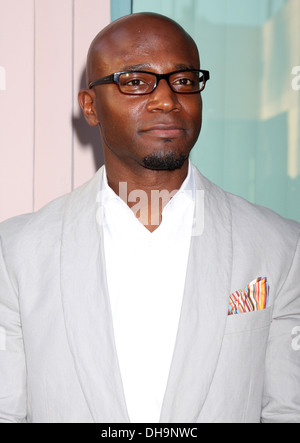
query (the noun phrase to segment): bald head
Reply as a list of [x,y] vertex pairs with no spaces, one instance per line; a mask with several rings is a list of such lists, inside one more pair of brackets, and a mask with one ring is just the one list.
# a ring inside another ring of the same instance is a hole
[[151,63],[151,56],[154,50],[163,50],[165,47],[165,56],[170,55],[169,48],[167,49],[168,43],[172,37],[173,50],[175,51],[178,44],[185,43],[191,54],[191,58],[196,59],[198,66],[194,66],[195,70],[199,65],[199,56],[197,46],[192,38],[179,24],[167,17],[158,14],[150,13],[138,13],[123,17],[113,22],[101,31],[95,38],[90,46],[87,59],[87,84],[101,76],[111,74],[106,70],[111,64],[112,56],[116,62],[116,66],[125,66],[130,55],[134,53],[144,63],[147,61]]

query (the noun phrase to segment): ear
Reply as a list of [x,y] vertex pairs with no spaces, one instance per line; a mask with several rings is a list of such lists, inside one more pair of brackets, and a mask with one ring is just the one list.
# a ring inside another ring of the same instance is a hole
[[97,115],[97,113],[95,103],[95,94],[93,90],[84,89],[79,91],[78,98],[79,104],[83,112],[85,118],[88,124],[92,126],[97,126],[99,122]]

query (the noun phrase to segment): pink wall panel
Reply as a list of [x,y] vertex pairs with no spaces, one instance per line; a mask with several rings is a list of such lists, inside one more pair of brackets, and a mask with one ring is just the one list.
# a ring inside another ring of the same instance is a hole
[[100,138],[98,128],[93,128],[89,127],[82,116],[77,98],[79,89],[85,86],[85,68],[87,51],[91,42],[100,30],[110,22],[110,7],[103,8],[103,2],[98,0],[90,0],[88,9],[86,4],[86,0],[76,0],[74,12],[74,109],[74,113],[76,117],[76,122],[74,136],[74,186],[77,187],[89,179],[94,174],[95,170],[101,166],[103,162],[102,149],[100,145]]
[[35,140],[34,202],[36,210],[52,199],[71,190],[72,164],[72,83],[73,72],[72,59],[72,0],[37,0],[35,7],[35,21],[36,25],[35,50]]
[[53,199],[71,190],[90,178],[103,161],[99,140],[98,130],[88,126],[81,115],[77,99],[78,90],[84,85],[83,78],[87,49],[92,39],[110,20],[110,0],[0,0],[0,192],[0,221],[12,216],[38,209]]
[[0,0],[0,63],[1,67],[0,74],[0,195],[0,221],[20,213],[33,211],[33,181],[34,107],[34,0]]

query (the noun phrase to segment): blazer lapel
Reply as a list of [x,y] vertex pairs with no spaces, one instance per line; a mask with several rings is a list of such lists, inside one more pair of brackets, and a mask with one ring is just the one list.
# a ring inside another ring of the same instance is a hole
[[231,210],[225,193],[207,180],[195,169],[196,185],[196,191],[204,191],[204,229],[202,235],[192,236],[185,289],[177,338],[160,420],[162,422],[183,422],[188,423],[197,422],[209,390],[217,364],[225,328],[227,316],[228,302],[230,294],[232,269],[232,251]]
[[95,422],[129,422],[114,339],[113,325],[107,287],[102,230],[96,220],[97,208],[97,195],[101,188],[103,167],[90,182],[70,194],[65,213],[62,234],[61,257],[61,285],[62,299],[66,330],[71,350],[81,386],[92,416]]

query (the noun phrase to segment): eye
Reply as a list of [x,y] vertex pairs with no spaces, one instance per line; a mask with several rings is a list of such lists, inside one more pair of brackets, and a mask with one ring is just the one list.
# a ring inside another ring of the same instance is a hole
[[156,80],[155,74],[154,77],[151,73],[137,72],[128,72],[121,75],[119,79],[119,87],[122,92],[129,94],[144,94],[152,91]]
[[140,79],[132,79],[134,80],[127,81],[126,84],[128,86],[138,87],[146,84],[146,82]]
[[201,90],[200,86],[199,81],[200,83],[199,75],[198,71],[182,71],[180,72],[174,73],[170,78],[170,84],[171,84],[174,91],[180,93],[188,93],[197,92]]
[[194,83],[195,82],[188,78],[180,78],[176,80],[173,84],[177,86],[192,86]]

